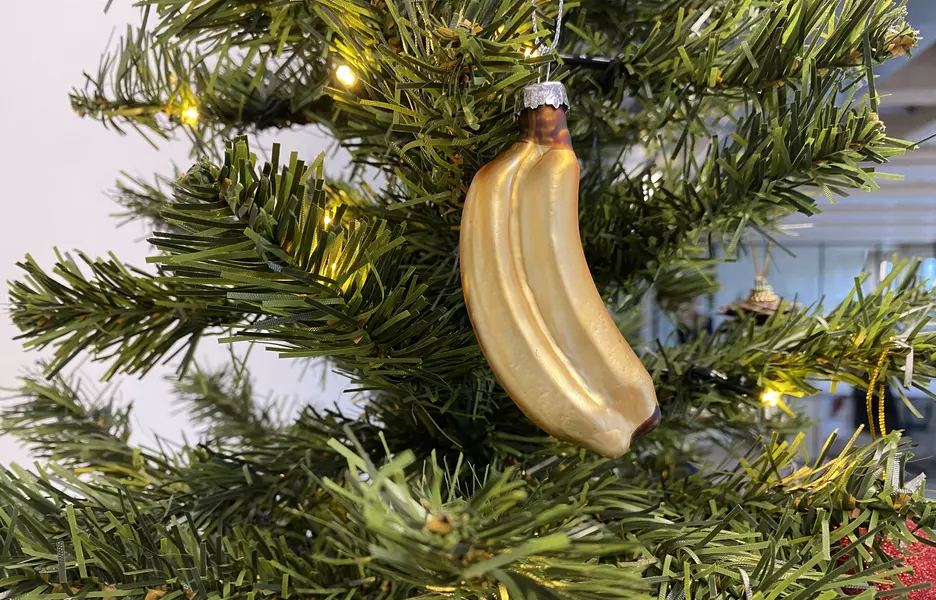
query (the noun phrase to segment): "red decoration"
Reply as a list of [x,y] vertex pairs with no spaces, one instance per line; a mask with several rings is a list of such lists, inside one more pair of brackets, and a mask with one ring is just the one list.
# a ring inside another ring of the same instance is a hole
[[[903,557],[905,564],[913,568],[912,572],[898,574],[898,578],[904,586],[926,583],[932,586],[928,589],[917,590],[909,595],[909,600],[936,600],[936,557],[936,549],[930,546],[920,542],[909,544],[903,544],[900,549],[888,539],[881,542],[881,549],[892,558],[898,558]],[[891,586],[877,585],[878,590],[883,591],[891,588]],[[907,521],[906,525],[912,532],[916,526],[911,522]],[[858,595],[861,591],[845,591],[849,595]],[[844,538],[843,543],[848,546],[848,540]],[[920,533],[922,537],[927,537],[924,533]]]
[[[886,540],[880,545],[884,552],[893,558],[897,558],[902,555],[906,557],[905,563],[913,568],[913,572],[897,575],[905,586],[922,583],[936,584],[936,548],[927,545],[919,542],[904,545],[899,549],[890,541]],[[910,594],[909,600],[936,600],[936,586],[928,589],[920,590]],[[908,521],[907,525],[912,532],[914,525]]]

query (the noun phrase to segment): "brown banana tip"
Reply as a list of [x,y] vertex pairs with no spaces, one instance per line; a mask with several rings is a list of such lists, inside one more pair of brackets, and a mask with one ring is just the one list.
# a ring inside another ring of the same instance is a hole
[[660,423],[662,419],[662,414],[659,406],[657,405],[652,415],[637,428],[632,435],[631,442],[632,442],[640,438],[654,430]]

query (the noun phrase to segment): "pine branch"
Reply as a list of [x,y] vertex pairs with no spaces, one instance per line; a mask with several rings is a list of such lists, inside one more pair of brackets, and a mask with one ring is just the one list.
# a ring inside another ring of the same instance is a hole
[[[473,597],[495,593],[500,587],[516,597],[556,593],[561,598],[638,597],[640,587],[653,596],[682,588],[698,598],[743,595],[743,570],[755,592],[786,600],[839,592],[845,584],[888,581],[908,568],[870,547],[884,536],[907,541],[932,533],[933,518],[920,491],[908,496],[895,491],[891,477],[904,461],[892,459],[906,448],[895,434],[859,450],[850,444],[841,457],[812,467],[793,464],[802,453],[801,436],[789,444],[776,442],[728,472],[655,482],[625,462],[594,461],[574,454],[525,470],[479,470],[468,462],[416,461],[408,452],[373,463],[369,451],[332,442],[329,451],[340,458],[344,471],[324,480],[325,495],[263,499],[264,506],[276,506],[292,519],[205,530],[189,519],[164,520],[165,501],[137,491],[90,486],[66,471],[51,468],[41,478],[23,472],[0,475],[0,537],[6,541],[0,566],[18,568],[0,583],[16,597],[31,591],[80,590],[146,594],[148,589],[202,597],[245,598],[258,592],[303,597],[332,593],[387,598],[460,594]],[[903,523],[914,514],[918,529],[912,533]]]
[[27,281],[14,283],[11,293],[14,321],[21,329],[29,347],[57,346],[55,357],[48,368],[53,375],[83,349],[91,349],[98,360],[113,359],[108,376],[118,372],[143,373],[173,350],[186,349],[179,371],[186,368],[198,338],[216,326],[250,325],[222,341],[260,340],[287,357],[331,356],[377,380],[391,375],[423,378],[441,385],[444,377],[470,372],[482,361],[466,324],[452,324],[454,310],[437,304],[414,267],[401,267],[402,228],[389,229],[385,221],[371,217],[343,219],[348,206],[326,208],[320,159],[308,168],[294,155],[278,176],[278,155],[257,174],[245,141],[230,145],[222,170],[206,162],[195,166],[177,188],[177,202],[162,213],[167,221],[184,233],[158,232],[151,242],[166,253],[149,261],[161,264],[162,275],[155,278],[112,261],[92,261],[82,256],[95,275],[88,281],[71,261],[61,258],[53,271],[65,281],[61,282],[49,276],[30,259],[20,265],[27,273]]
[[230,391],[217,384],[220,374],[213,379],[194,369],[176,387],[176,401],[191,404],[203,419],[210,413],[225,416],[205,432],[204,442],[196,446],[182,445],[172,452],[169,445],[154,451],[128,444],[130,406],[120,408],[113,397],[89,397],[79,379],[63,379],[60,375],[48,383],[27,377],[14,397],[22,399],[0,412],[4,431],[21,438],[35,455],[51,463],[59,476],[76,477],[108,502],[120,503],[123,486],[133,489],[139,500],[162,506],[163,518],[191,518],[203,532],[225,527],[224,523],[267,525],[293,519],[289,512],[277,506],[277,499],[289,498],[288,507],[313,506],[322,500],[321,477],[333,476],[345,467],[342,458],[328,451],[329,439],[343,439],[349,430],[372,452],[380,446],[373,427],[365,420],[350,419],[339,413],[306,408],[292,424],[272,426],[262,413],[252,415],[249,385],[233,391],[240,397],[222,397]]
[[364,214],[355,218],[348,205],[327,206],[320,158],[308,167],[294,154],[280,172],[278,146],[271,161],[258,172],[244,140],[230,144],[221,171],[205,162],[188,172],[176,202],[163,216],[186,233],[158,233],[151,242],[166,253],[153,259],[176,285],[198,284],[201,301],[231,302],[238,311],[263,317],[223,341],[258,341],[288,357],[331,356],[346,369],[353,369],[374,380],[391,376],[413,377],[441,384],[442,378],[469,372],[480,363],[480,355],[464,323],[453,323],[454,311],[437,303],[417,268],[400,265],[407,248],[402,227],[389,228],[385,220]]
[[[298,29],[289,26],[278,32],[226,40],[211,35],[210,28],[201,31],[203,38],[182,39],[179,23],[167,22],[155,30],[147,29],[150,7],[143,8],[143,25],[135,30],[130,27],[120,39],[116,50],[105,55],[94,75],[85,73],[85,88],[71,92],[72,107],[79,115],[92,117],[122,133],[127,125],[146,136],[148,132],[165,139],[181,131],[192,141],[194,154],[217,150],[224,138],[248,131],[320,121],[330,110],[332,100],[322,95],[322,89],[329,76],[323,62],[300,59],[304,55],[318,55],[326,45],[323,39],[299,35]],[[292,58],[283,60],[277,45],[288,41]],[[270,19],[261,19],[258,23],[270,26]],[[242,6],[232,10],[243,16]],[[174,3],[170,13],[178,9],[178,3]]]
[[[629,174],[621,164],[612,168],[594,162],[582,181],[581,229],[592,273],[607,285],[629,288],[654,279],[670,265],[705,267],[713,263],[712,256],[698,253],[701,246],[720,240],[728,255],[733,255],[744,232],[751,228],[768,234],[776,221],[796,211],[812,216],[821,211],[814,196],[820,192],[830,199],[847,195],[850,190],[877,190],[877,166],[911,148],[908,143],[886,137],[882,124],[868,103],[838,105],[839,89],[813,75],[803,90],[789,95],[781,89],[761,95],[761,108],[739,118],[736,130],[700,142],[694,135],[659,147],[667,155],[689,154],[689,159],[666,161],[663,168],[648,166]],[[697,159],[690,146],[706,148],[706,155]]]
[[[0,581],[0,588],[16,598],[32,592],[79,594],[113,592],[114,596],[126,595],[155,598],[189,595],[206,598],[209,589],[222,598],[250,599],[258,592],[284,591],[307,599],[330,588],[345,594],[362,586],[351,582],[353,568],[330,567],[327,562],[307,562],[288,546],[300,541],[318,550],[327,548],[326,538],[309,541],[299,531],[272,538],[266,530],[240,525],[227,528],[224,536],[199,530],[189,519],[167,524],[161,505],[119,489],[99,491],[60,471],[40,478],[26,472],[0,474],[0,497],[10,512],[0,509],[0,531],[7,542],[0,557],[0,566],[9,574]],[[265,555],[258,561],[251,559],[255,550]],[[344,579],[345,585],[326,584]],[[52,480],[68,487],[54,487]],[[47,499],[34,497],[41,492]]]
[[[122,104],[145,106],[168,105],[156,86],[162,62],[173,64],[176,78],[203,98],[211,98],[226,86],[211,85],[229,76],[230,65],[218,66],[208,79],[169,58],[175,48],[200,56],[212,55],[225,63],[233,48],[257,58],[258,69],[237,88],[261,93],[266,86],[258,84],[267,70],[274,73],[278,55],[293,57],[287,62],[317,69],[317,84],[306,81],[305,89],[318,89],[328,81],[327,64],[333,49],[325,41],[336,33],[343,38],[339,43],[352,57],[364,49],[382,62],[401,61],[395,54],[408,41],[410,52],[450,46],[459,52],[477,55],[495,53],[519,65],[524,44],[531,42],[529,11],[521,2],[482,2],[465,14],[436,1],[419,16],[431,25],[417,29],[397,16],[387,23],[380,19],[387,6],[361,6],[352,18],[340,3],[321,3],[312,12],[287,5],[252,5],[248,11],[241,4],[198,0],[184,3],[151,2],[160,15],[151,31],[128,32],[116,53],[108,56],[84,94],[75,94],[77,105],[98,113],[110,102],[117,111]],[[744,93],[781,82],[795,84],[805,63],[820,69],[849,71],[862,64],[861,35],[868,35],[871,52],[869,59],[874,65],[906,51],[916,36],[903,20],[905,10],[894,6],[873,7],[871,2],[807,1],[750,10],[747,2],[735,0],[699,14],[690,14],[678,3],[585,3],[580,7],[569,7],[566,20],[570,34],[565,46],[579,53],[612,54],[620,68],[613,79],[632,93],[642,94],[661,84],[666,95],[693,85],[693,92]],[[307,121],[285,93],[261,111],[250,110],[251,103],[235,96],[207,102],[230,108],[213,113],[220,122],[254,122],[260,127]],[[476,44],[454,47],[459,27],[467,28]],[[452,60],[450,50],[443,55],[424,55],[431,63]],[[331,107],[322,103],[315,111],[326,120]],[[283,82],[302,78],[297,72],[278,78]],[[381,43],[390,47],[394,53],[373,52]],[[103,101],[107,87],[113,87],[114,100]],[[497,30],[492,24],[507,21],[511,26]],[[428,74],[427,80],[452,75],[441,73]],[[552,16],[552,6],[541,6],[539,10]],[[507,45],[517,55],[503,56]],[[379,63],[362,71],[381,70]],[[112,116],[136,117],[132,112]],[[113,85],[105,83],[113,72]],[[149,22],[149,8],[143,21]]]
[[112,465],[123,469],[136,470],[134,451],[127,443],[130,433],[129,414],[131,406],[120,407],[114,398],[101,394],[91,398],[77,380],[70,381],[58,376],[46,382],[32,377],[21,378],[21,388],[15,390],[16,397],[23,398],[19,403],[5,407],[2,413],[2,427],[5,433],[19,437],[35,456],[69,466],[85,466],[89,464]]
[[117,181],[116,188],[111,194],[112,199],[122,208],[122,212],[113,215],[121,220],[121,225],[134,221],[141,221],[154,231],[168,231],[171,227],[162,217],[162,212],[171,202],[171,197],[167,189],[172,189],[180,175],[177,171],[172,178],[156,175],[151,183],[141,178],[122,173],[122,179]]
[[188,468],[179,470],[173,479],[174,493],[158,501],[167,503],[166,513],[182,518],[187,515],[205,532],[222,532],[231,524],[277,530],[277,535],[289,530],[290,547],[300,547],[317,542],[298,535],[310,526],[307,514],[318,513],[320,505],[328,504],[322,478],[337,477],[345,467],[344,459],[329,450],[329,441],[333,439],[345,440],[352,434],[367,451],[374,452],[383,446],[376,427],[366,419],[353,419],[333,411],[320,412],[308,406],[293,423],[280,429],[252,430],[252,437],[231,438],[226,431],[216,438],[209,431],[204,441],[196,447],[182,448]]
[[178,367],[183,372],[192,357],[199,338],[212,328],[224,325],[228,314],[222,302],[207,304],[191,294],[180,294],[184,290],[171,281],[163,281],[144,272],[121,264],[114,258],[93,260],[81,253],[77,255],[93,275],[89,279],[72,257],[57,252],[58,259],[50,276],[29,256],[17,265],[27,273],[23,280],[12,282],[10,287],[11,315],[14,323],[23,333],[16,339],[25,339],[26,348],[40,349],[52,346],[56,352],[46,368],[49,376],[54,376],[82,351],[90,351],[94,360],[112,362],[105,379],[118,372],[145,374],[163,358],[186,351]]
[[733,96],[736,101],[756,96],[762,89],[782,85],[796,85],[811,66],[838,79],[865,65],[862,40],[866,36],[870,45],[869,63],[876,65],[906,53],[917,37],[905,20],[906,8],[893,3],[877,4],[871,0],[857,2],[797,0],[783,3],[755,5],[742,1],[712,3],[699,9],[678,1],[608,2],[586,0],[580,9],[571,13],[568,29],[574,34],[567,50],[572,56],[594,54],[612,58],[608,69],[643,101],[657,95],[668,96],[689,85],[693,94]]
[[275,406],[261,407],[254,398],[251,382],[242,365],[236,364],[208,373],[199,368],[193,369],[176,383],[174,391],[194,422],[201,425],[210,438],[224,440],[240,440],[258,438],[269,435],[283,426],[274,413]]
[[310,399],[298,416],[290,415],[292,407],[272,398],[264,402],[255,397],[252,377],[247,368],[248,351],[243,357],[238,357],[231,346],[230,364],[222,368],[206,371],[197,365],[174,383],[173,392],[178,402],[186,411],[192,421],[201,427],[204,439],[230,449],[237,447],[249,453],[255,443],[263,444],[293,430],[306,428],[311,431],[324,426],[328,438],[342,434],[341,426],[354,422],[343,417],[339,411],[320,413],[310,407],[319,403]]
[[116,397],[106,390],[92,395],[78,378],[68,378],[58,375],[45,381],[31,375],[21,379],[21,387],[12,391],[18,402],[4,407],[0,414],[0,424],[5,433],[19,438],[36,457],[81,474],[89,474],[110,478],[119,484],[141,489],[162,485],[176,467],[171,456],[134,447],[127,443],[131,432],[129,421],[132,405],[121,406]]
[[865,387],[885,350],[888,354],[878,381],[891,381],[905,403],[910,404],[902,390],[906,386],[931,396],[928,387],[936,375],[936,370],[928,359],[936,349],[936,333],[928,325],[935,304],[925,284],[917,275],[917,263],[901,262],[876,290],[862,288],[863,278],[856,280],[856,289],[838,305],[827,311],[820,303],[807,310],[774,316],[759,326],[748,320],[726,322],[711,336],[705,336],[691,344],[663,348],[645,358],[656,377],[658,394],[665,416],[665,436],[707,431],[733,432],[742,438],[757,429],[759,398],[716,386],[690,382],[688,368],[697,365],[718,370],[734,381],[746,380],[755,390],[771,389],[797,397],[808,397],[819,393],[815,383],[822,381]]
[[[336,443],[332,447],[348,459],[349,471],[344,481],[325,481],[340,503],[338,509],[348,514],[347,523],[335,513],[322,523],[350,553],[369,556],[369,568],[379,576],[412,587],[413,591],[484,597],[505,588],[511,597],[597,598],[602,595],[624,598],[643,598],[647,585],[639,580],[640,569],[615,564],[607,559],[640,553],[639,545],[614,535],[612,524],[607,529],[595,522],[587,497],[571,498],[566,493],[592,476],[600,476],[602,469],[570,462],[570,473],[539,487],[516,470],[480,473],[459,461],[447,468],[431,459],[417,468],[412,453],[399,454],[380,466]],[[644,491],[619,487],[616,501],[645,506]]]

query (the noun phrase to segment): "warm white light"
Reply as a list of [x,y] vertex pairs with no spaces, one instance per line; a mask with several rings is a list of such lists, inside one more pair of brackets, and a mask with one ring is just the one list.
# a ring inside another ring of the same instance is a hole
[[339,65],[334,73],[339,81],[346,86],[352,86],[356,81],[356,76],[349,66],[345,65]]
[[325,226],[329,225],[332,220],[331,216],[327,214],[325,214],[323,218],[323,222]]
[[534,58],[540,56],[539,50],[532,47],[526,47],[524,50],[524,58]]
[[766,407],[775,407],[779,405],[781,399],[781,395],[779,391],[775,390],[765,390],[761,395],[760,400],[762,405]]
[[181,116],[181,121],[185,124],[193,127],[197,124],[199,117],[199,112],[197,108],[193,106],[183,109]]

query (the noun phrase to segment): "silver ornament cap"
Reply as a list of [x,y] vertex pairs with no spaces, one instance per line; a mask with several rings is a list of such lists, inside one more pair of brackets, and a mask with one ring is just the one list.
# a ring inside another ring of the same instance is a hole
[[566,90],[563,84],[559,82],[551,82],[550,81],[532,84],[524,87],[517,96],[516,111],[518,113],[525,109],[535,109],[541,106],[547,105],[557,108],[564,107],[567,111],[570,106]]

